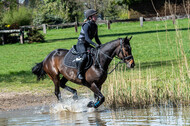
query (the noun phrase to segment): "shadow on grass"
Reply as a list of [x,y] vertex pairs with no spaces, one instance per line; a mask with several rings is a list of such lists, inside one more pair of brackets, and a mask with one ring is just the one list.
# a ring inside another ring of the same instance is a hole
[[53,39],[46,40],[46,43],[49,43],[59,41],[72,40],[76,40],[77,42],[78,37],[71,37],[69,38],[65,38]]
[[31,73],[33,72],[29,71],[20,71],[18,72],[11,72],[8,74],[0,74],[0,83],[3,82],[9,83],[11,82],[15,82],[28,83],[32,83],[37,82],[36,80],[36,76]]
[[[31,83],[35,83],[37,82],[35,74],[34,76],[31,71],[20,71],[18,72],[12,72],[8,74],[0,74],[0,83],[2,82],[9,83],[14,82],[29,83],[27,84]],[[174,65],[175,66],[180,63],[178,62],[181,60],[169,60],[165,61],[160,61],[150,62],[146,62],[140,63],[140,67],[141,70],[149,68],[153,68],[162,67]],[[136,69],[138,69],[139,68],[139,64],[137,62],[135,68]],[[128,70],[128,68],[125,69]],[[116,69],[117,71],[119,70],[117,69]],[[47,76],[46,78],[48,78]]]
[[[135,32],[121,33],[109,34],[103,35],[99,35],[99,37],[108,37],[119,36],[123,36],[126,35],[124,36],[132,35],[143,34],[147,34],[160,32],[164,32],[168,31],[166,32],[176,31],[176,29],[169,29],[165,30],[155,30],[147,31],[139,32]],[[71,40],[75,39],[77,42],[78,37],[71,37],[69,38],[64,38],[54,39],[50,39],[46,41],[47,43],[59,41]],[[180,28],[182,29],[177,29],[180,30],[188,30],[188,28]]]
[[179,60],[168,60],[166,61],[162,61],[148,62],[144,62],[140,64],[140,68],[142,69],[146,69],[152,67],[152,68],[156,67],[167,66],[171,66],[172,64],[175,65],[179,63]]
[[[165,67],[169,66],[170,68],[173,64],[174,66],[174,67],[178,64],[180,64],[178,63],[182,61],[179,59],[175,59],[173,60],[160,61],[148,62],[141,62],[140,65],[140,69],[143,70],[149,68],[154,68]],[[136,63],[134,70],[135,69],[139,69],[139,63]],[[128,70],[130,69],[125,66],[127,72],[127,70]],[[120,69],[117,69],[118,72]],[[125,63],[124,65],[126,65]]]

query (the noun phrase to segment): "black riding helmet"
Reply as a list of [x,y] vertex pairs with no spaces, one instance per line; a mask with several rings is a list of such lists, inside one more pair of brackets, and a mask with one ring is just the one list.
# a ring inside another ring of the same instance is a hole
[[87,9],[85,16],[86,16],[86,20],[87,19],[91,16],[98,13],[97,12],[97,11],[93,9],[89,9],[88,11]]

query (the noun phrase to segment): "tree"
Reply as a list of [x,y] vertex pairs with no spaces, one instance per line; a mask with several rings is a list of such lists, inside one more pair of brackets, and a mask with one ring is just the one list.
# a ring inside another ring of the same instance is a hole
[[0,0],[0,6],[2,7],[1,10],[1,11],[5,12],[3,11],[11,10],[17,8],[19,4],[18,1],[19,0]]
[[[44,1],[39,1],[37,7],[35,8],[36,12],[36,16],[34,17],[39,18],[39,16],[44,17],[51,17],[51,19],[55,18],[59,18],[63,19],[63,22],[74,22],[76,17],[78,16],[80,12],[78,10],[80,7],[75,1],[71,0],[42,0]],[[45,20],[44,23],[47,23]]]

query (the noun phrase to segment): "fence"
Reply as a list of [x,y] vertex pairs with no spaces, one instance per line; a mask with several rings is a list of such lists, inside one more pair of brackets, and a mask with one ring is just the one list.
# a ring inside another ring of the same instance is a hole
[[2,41],[2,45],[4,45],[5,44],[7,40],[7,36],[10,34],[16,33],[17,34],[20,36],[20,43],[23,44],[24,42],[24,33],[22,29],[16,29],[12,30],[0,30],[0,34]]
[[[0,30],[0,35],[2,35],[1,37],[3,41],[2,45],[3,44],[6,42],[6,34],[16,33],[20,33],[20,43],[23,44],[24,42],[24,31],[28,31],[26,30],[31,29],[35,27],[35,28],[39,29],[43,29],[43,33],[45,33],[46,35],[47,30],[45,29],[51,29],[55,28],[57,29],[62,28],[73,27],[75,28],[75,32],[78,32],[78,26],[80,26],[84,23],[82,22],[75,22],[71,23],[67,23],[55,25],[48,25],[44,24],[37,26],[21,26],[20,29],[14,30]],[[175,24],[175,20],[178,19],[186,18],[188,17],[189,19],[190,15],[180,16],[182,15],[177,16],[179,15],[170,15],[172,16],[159,17],[145,18],[141,17],[138,19],[133,19],[117,20],[99,20],[95,23],[100,24],[105,24],[107,25],[107,29],[110,29],[111,27],[111,23],[122,22],[129,22],[140,21],[140,26],[143,27],[143,22],[146,21],[153,21],[168,20],[172,20],[173,22],[173,24]]]
[[[58,29],[62,28],[73,27],[75,28],[75,32],[78,32],[78,26],[80,26],[84,23],[82,22],[74,22],[72,23],[67,23],[55,25],[48,25],[44,24],[37,26],[21,26],[20,28],[24,30],[24,31],[35,27],[35,28],[39,29],[43,29],[43,33],[45,33],[46,35],[47,30],[45,29]],[[107,24],[107,28],[110,29],[111,27],[111,23],[122,22],[138,21],[140,20],[138,19],[127,19],[125,20],[99,20],[95,23],[100,24]]]
[[[140,21],[140,25],[141,27],[143,26],[143,22],[146,21],[155,21],[168,20],[172,20],[173,22],[173,24],[175,24],[175,20],[178,19],[182,18],[189,17],[189,14],[188,16],[184,16],[170,15],[172,16],[159,17],[145,18],[141,17],[138,19],[133,19],[117,20],[99,20],[95,23],[100,24],[105,24],[107,25],[107,29],[110,29],[111,27],[111,23],[124,22],[135,22]],[[73,27],[75,28],[75,32],[78,32],[78,26],[80,26],[84,23],[82,22],[74,22],[72,23],[67,23],[55,25],[46,25],[44,24],[40,26],[37,26],[37,28],[39,28],[43,29],[43,32],[46,33],[46,29],[50,29],[54,28],[58,29],[60,28]]]

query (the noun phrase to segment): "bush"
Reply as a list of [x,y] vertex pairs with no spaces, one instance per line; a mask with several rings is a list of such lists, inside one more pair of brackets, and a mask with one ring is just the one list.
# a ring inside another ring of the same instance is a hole
[[122,9],[119,13],[118,15],[120,19],[128,19],[129,15],[128,14],[128,10],[126,10]]
[[63,23],[63,19],[58,16],[48,14],[38,13],[34,13],[33,24],[33,25],[37,26],[38,25],[45,24],[54,25],[58,24]]
[[3,30],[4,28],[4,26],[1,22],[0,24],[0,30]]
[[28,38],[27,38],[29,41],[29,43],[38,42],[44,42],[45,40],[43,35],[36,29],[32,29],[30,30],[29,30],[28,34],[27,32]]
[[63,22],[63,20],[57,16],[51,15],[44,15],[44,19],[42,23],[49,24],[50,25],[59,24]]
[[33,16],[33,22],[32,23],[34,26],[41,25],[43,22],[44,21],[43,14],[39,13],[36,13],[34,10],[34,16],[33,14],[34,18]]
[[45,0],[41,1],[38,1],[37,7],[34,10],[34,19],[33,23],[34,25],[38,25],[43,23],[50,24],[58,24],[64,22],[74,22],[76,18],[76,17],[80,17],[79,14],[83,15],[84,14],[80,12],[82,7],[82,4],[77,4],[75,0]]
[[32,20],[32,12],[31,10],[26,8],[27,7],[21,7],[18,9],[14,9],[4,13],[2,20],[3,24],[5,24],[10,25],[10,29],[15,29],[19,28],[19,26],[27,25],[31,25],[30,24]]

